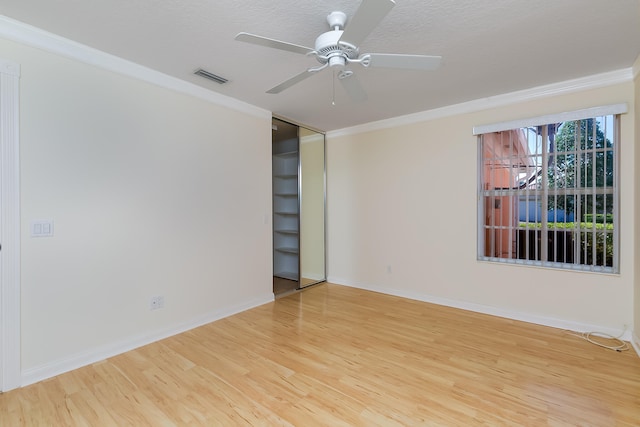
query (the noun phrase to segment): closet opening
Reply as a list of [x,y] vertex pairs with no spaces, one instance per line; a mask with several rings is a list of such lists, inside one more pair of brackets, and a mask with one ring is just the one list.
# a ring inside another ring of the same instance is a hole
[[325,134],[274,117],[272,124],[273,236],[273,290],[276,297],[283,296],[308,286],[326,281],[325,208],[326,193],[325,158]]

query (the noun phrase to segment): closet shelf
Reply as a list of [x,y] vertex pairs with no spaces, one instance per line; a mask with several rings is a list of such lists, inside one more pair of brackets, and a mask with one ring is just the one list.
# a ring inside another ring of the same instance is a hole
[[298,248],[290,247],[279,247],[274,249],[276,250],[276,251],[289,254],[297,254],[299,253],[299,249]]
[[274,229],[275,232],[282,234],[297,235],[299,234],[298,230],[294,229]]
[[298,279],[298,274],[294,272],[288,272],[285,271],[281,272],[275,272],[274,275],[276,277],[292,280],[297,281]]
[[296,149],[295,151],[291,151],[280,153],[275,154],[273,155],[274,157],[283,158],[297,158],[298,154],[298,152]]

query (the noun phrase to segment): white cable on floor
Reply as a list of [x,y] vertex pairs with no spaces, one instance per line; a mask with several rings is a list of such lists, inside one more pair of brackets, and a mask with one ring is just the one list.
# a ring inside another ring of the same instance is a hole
[[[565,331],[568,333],[583,339],[591,343],[607,349],[614,350],[620,352],[629,350],[629,345],[619,338],[625,334],[626,328],[619,336],[615,337],[611,335],[605,333],[597,332],[586,332],[578,333],[571,331]],[[616,341],[620,344],[616,345],[607,345],[594,340],[592,337],[597,337]]]

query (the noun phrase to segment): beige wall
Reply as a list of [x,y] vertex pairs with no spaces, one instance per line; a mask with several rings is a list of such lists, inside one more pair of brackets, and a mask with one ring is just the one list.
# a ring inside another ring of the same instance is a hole
[[[272,299],[270,236],[270,117],[242,113],[114,73],[8,41],[0,40],[0,57],[21,65],[20,102],[22,285],[22,370],[36,378],[47,374],[47,369],[71,367],[102,353],[113,352],[233,310]],[[30,238],[29,221],[43,218],[54,219],[54,238]],[[150,297],[164,295],[165,309],[149,310]]]
[[[355,134],[327,134],[328,220],[328,275],[330,281],[423,299],[500,313],[519,318],[531,319],[551,324],[576,324],[618,331],[633,323],[634,244],[633,239],[635,187],[634,174],[634,104],[633,83],[548,98],[391,128]],[[622,119],[621,166],[621,274],[609,275],[477,262],[476,258],[477,142],[472,133],[473,126],[526,118],[622,102],[627,102],[630,110]]]

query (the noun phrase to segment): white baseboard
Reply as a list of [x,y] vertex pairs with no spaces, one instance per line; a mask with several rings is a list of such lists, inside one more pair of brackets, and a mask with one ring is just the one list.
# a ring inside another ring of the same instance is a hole
[[95,348],[55,361],[23,371],[21,378],[21,386],[26,386],[100,361],[189,330],[261,305],[274,301],[274,295],[269,293],[237,305],[205,314],[184,322],[151,332]]
[[[599,332],[618,337],[625,341],[630,341],[632,334],[630,330],[625,330],[555,318],[547,317],[500,308],[445,298],[414,292],[378,286],[374,286],[358,283],[354,283],[335,277],[329,277],[327,282],[381,293],[429,303],[476,312],[519,321],[561,329],[579,332]],[[636,352],[640,347],[640,340],[633,344],[637,345]]]

